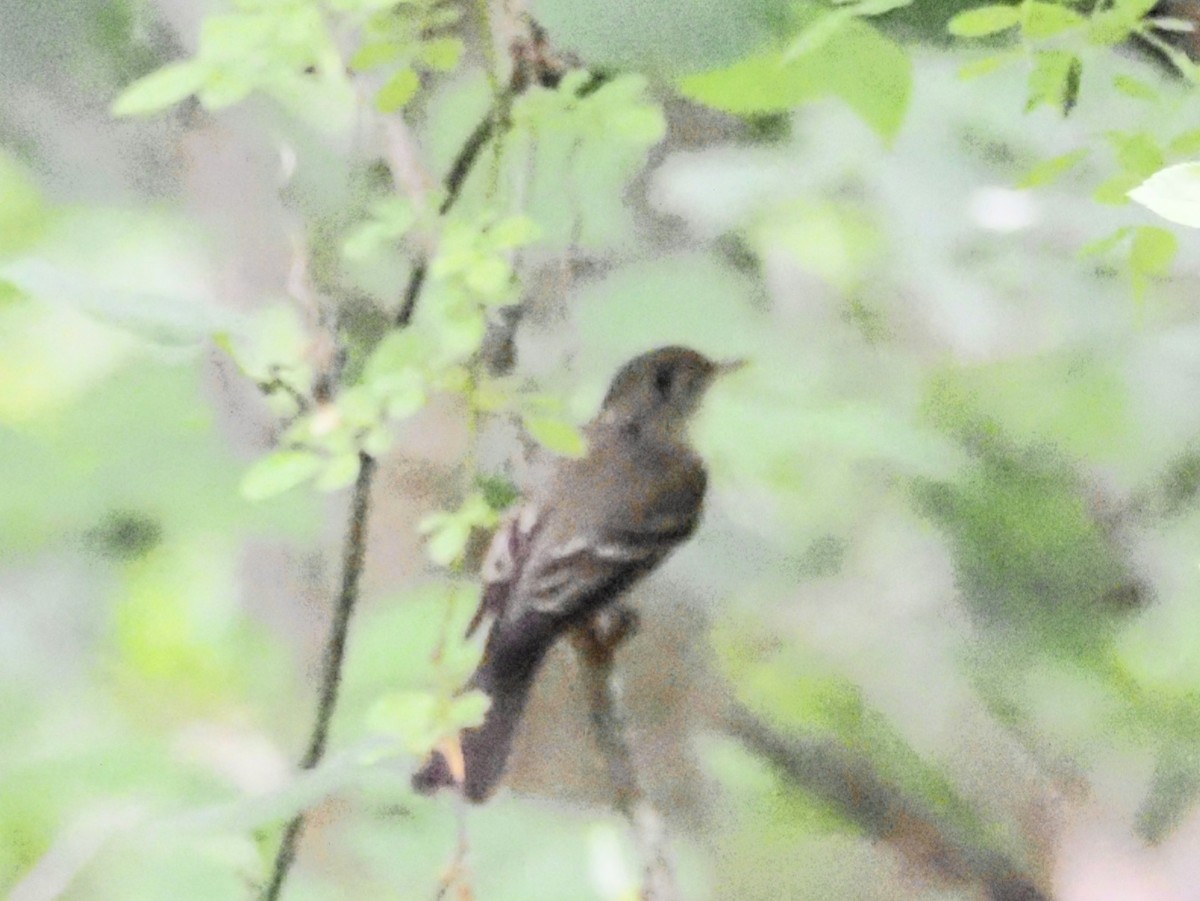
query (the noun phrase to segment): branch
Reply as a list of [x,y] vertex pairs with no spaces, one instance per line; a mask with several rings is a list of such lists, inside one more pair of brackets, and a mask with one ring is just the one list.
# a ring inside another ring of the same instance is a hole
[[922,868],[958,885],[982,885],[989,901],[1049,901],[1050,896],[1035,879],[1002,853],[977,847],[918,800],[908,797],[885,782],[866,760],[856,756],[835,741],[784,735],[740,704],[732,704],[726,718],[725,729],[752,752],[770,762],[788,783],[809,795],[817,797],[874,838],[889,842],[905,857]]
[[[300,764],[301,769],[313,770],[324,756],[330,723],[336,707],[350,619],[357,598],[364,558],[371,486],[375,469],[375,459],[364,453],[360,453],[360,468],[352,497],[350,521],[344,545],[341,586],[323,657],[318,710],[306,752]],[[301,810],[288,823],[275,858],[271,879],[263,895],[264,901],[276,901],[295,856],[296,846],[305,824],[308,810]]]
[[619,680],[614,670],[614,659],[617,648],[636,630],[636,616],[628,607],[612,606],[597,614],[588,625],[573,633],[572,640],[583,669],[584,684],[588,695],[591,723],[596,741],[607,764],[616,797],[615,804],[630,823],[643,868],[642,900],[647,901],[674,901],[680,897],[670,862],[662,817],[645,795],[638,781],[621,705]]
[[[336,707],[350,619],[356,602],[363,563],[370,493],[376,465],[374,458],[360,451],[360,468],[353,495],[350,520],[344,545],[341,586],[324,653],[317,715],[306,752],[300,764],[301,769],[314,769],[324,756],[329,727]],[[524,86],[515,86],[513,90],[504,92],[461,148],[444,182],[447,195],[438,212],[444,215],[458,199],[463,185],[485,144],[502,126],[506,127],[513,97]],[[308,810],[301,810],[287,823],[273,865],[270,880],[262,895],[262,901],[277,901],[294,860],[298,843],[306,822]],[[404,292],[402,304],[395,322],[396,330],[409,326],[426,279],[429,260],[422,258],[415,263]]]

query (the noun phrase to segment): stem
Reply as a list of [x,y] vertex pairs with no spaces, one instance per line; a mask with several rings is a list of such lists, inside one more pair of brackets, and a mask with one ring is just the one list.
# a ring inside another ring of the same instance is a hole
[[[314,769],[324,757],[330,723],[336,707],[350,620],[357,597],[364,558],[371,485],[376,463],[367,453],[360,453],[360,467],[352,498],[350,520],[344,545],[341,585],[323,657],[318,708],[308,747],[299,767],[304,770]],[[271,879],[262,897],[266,901],[276,901],[295,856],[296,847],[307,818],[307,810],[301,810],[288,823],[275,858]]]
[[606,763],[615,794],[615,805],[630,823],[643,868],[641,899],[645,901],[675,901],[680,898],[669,856],[664,825],[661,816],[646,796],[639,782],[628,737],[619,681],[614,665],[616,648],[633,634],[636,622],[631,611],[621,608],[610,608],[594,617],[592,623],[575,633],[573,639],[577,655],[582,664],[584,686],[588,696],[591,723],[594,736]]

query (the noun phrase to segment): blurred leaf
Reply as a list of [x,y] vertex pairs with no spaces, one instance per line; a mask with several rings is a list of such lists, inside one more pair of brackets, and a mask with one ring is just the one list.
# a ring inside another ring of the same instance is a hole
[[1063,116],[1068,115],[1076,104],[1082,73],[1082,63],[1074,53],[1061,50],[1042,50],[1034,54],[1034,67],[1029,76],[1026,112],[1032,111],[1043,105],[1049,105],[1060,111]]
[[[1050,38],[1067,30],[1085,25],[1088,19],[1069,7],[1057,3],[1041,2],[1037,0],[1028,0],[1023,5],[1024,11],[1021,24],[1023,32],[1027,37],[1036,40]],[[1015,10],[1019,10],[1023,7],[1011,7]]]
[[340,489],[354,483],[358,475],[360,467],[360,459],[358,454],[353,452],[338,455],[329,461],[315,482],[317,489],[324,491],[331,491]]
[[1126,205],[1129,201],[1129,191],[1136,187],[1142,180],[1141,176],[1128,172],[1121,172],[1105,180],[1094,191],[1092,197],[1096,202],[1109,205]]
[[324,467],[323,458],[312,451],[294,450],[279,450],[271,453],[257,461],[246,473],[241,484],[241,492],[248,500],[259,501],[283,493],[315,476]]
[[1152,135],[1145,132],[1120,132],[1112,131],[1106,136],[1115,149],[1118,162],[1126,172],[1144,179],[1164,165],[1164,157]]
[[124,89],[112,104],[113,116],[136,116],[157,113],[197,92],[206,81],[207,73],[197,60],[169,64],[139,79]]
[[1116,89],[1127,96],[1137,99],[1154,102],[1160,99],[1159,91],[1155,87],[1148,83],[1132,76],[1122,74],[1114,77],[1113,84]]
[[1074,151],[1040,162],[1022,177],[1017,184],[1018,188],[1025,189],[1045,185],[1053,182],[1086,158],[1089,153],[1089,148],[1080,148]]
[[1165,168],[1153,174],[1128,194],[1130,198],[1171,222],[1193,227],[1200,227],[1200,163],[1184,163]]
[[384,113],[393,113],[403,108],[416,93],[420,86],[420,79],[412,69],[404,68],[393,74],[377,93],[375,99],[375,108]]
[[451,71],[457,67],[464,48],[461,40],[453,37],[445,37],[422,42],[419,52],[422,60],[433,70],[445,72]]
[[428,537],[427,552],[434,562],[443,566],[450,566],[459,560],[465,551],[473,529],[486,529],[494,527],[498,521],[497,514],[481,494],[471,494],[456,511],[448,512],[438,512],[426,516],[419,525],[419,531]]
[[555,453],[567,457],[580,458],[585,455],[587,447],[583,434],[576,425],[563,419],[548,416],[526,415],[523,419],[524,426],[531,436],[540,444]]
[[820,46],[787,64],[780,51],[766,50],[721,70],[689,76],[679,83],[680,90],[691,99],[725,111],[743,115],[784,110],[831,95],[842,99],[887,142],[893,139],[901,128],[911,88],[911,62],[903,49],[857,18],[848,22]]
[[1140,226],[1135,229],[1130,251],[1131,276],[1135,300],[1143,299],[1151,280],[1165,276],[1168,272],[1178,250],[1178,241],[1172,232],[1153,226]]
[[1021,6],[1004,4],[979,7],[958,13],[946,25],[950,34],[960,37],[981,37],[995,34],[1013,27],[1021,22]]
[[966,64],[959,69],[958,77],[962,80],[968,80],[987,75],[997,71],[1001,68],[1014,62],[1022,56],[1018,51],[992,55]]

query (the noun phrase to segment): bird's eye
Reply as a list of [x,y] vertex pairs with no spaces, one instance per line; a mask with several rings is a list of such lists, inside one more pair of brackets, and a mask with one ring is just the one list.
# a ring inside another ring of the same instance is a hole
[[671,391],[674,375],[673,368],[665,364],[658,367],[655,376],[655,386],[658,392],[664,399],[668,397]]

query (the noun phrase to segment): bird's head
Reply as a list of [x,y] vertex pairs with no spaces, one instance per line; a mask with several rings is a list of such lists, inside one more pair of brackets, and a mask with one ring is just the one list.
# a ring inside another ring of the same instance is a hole
[[650,351],[632,359],[619,370],[612,382],[602,406],[601,420],[611,422],[632,422],[650,424],[668,434],[675,434],[681,431],[697,408],[708,387],[717,376],[740,368],[745,361],[714,362],[699,352],[681,346],[669,346]]

